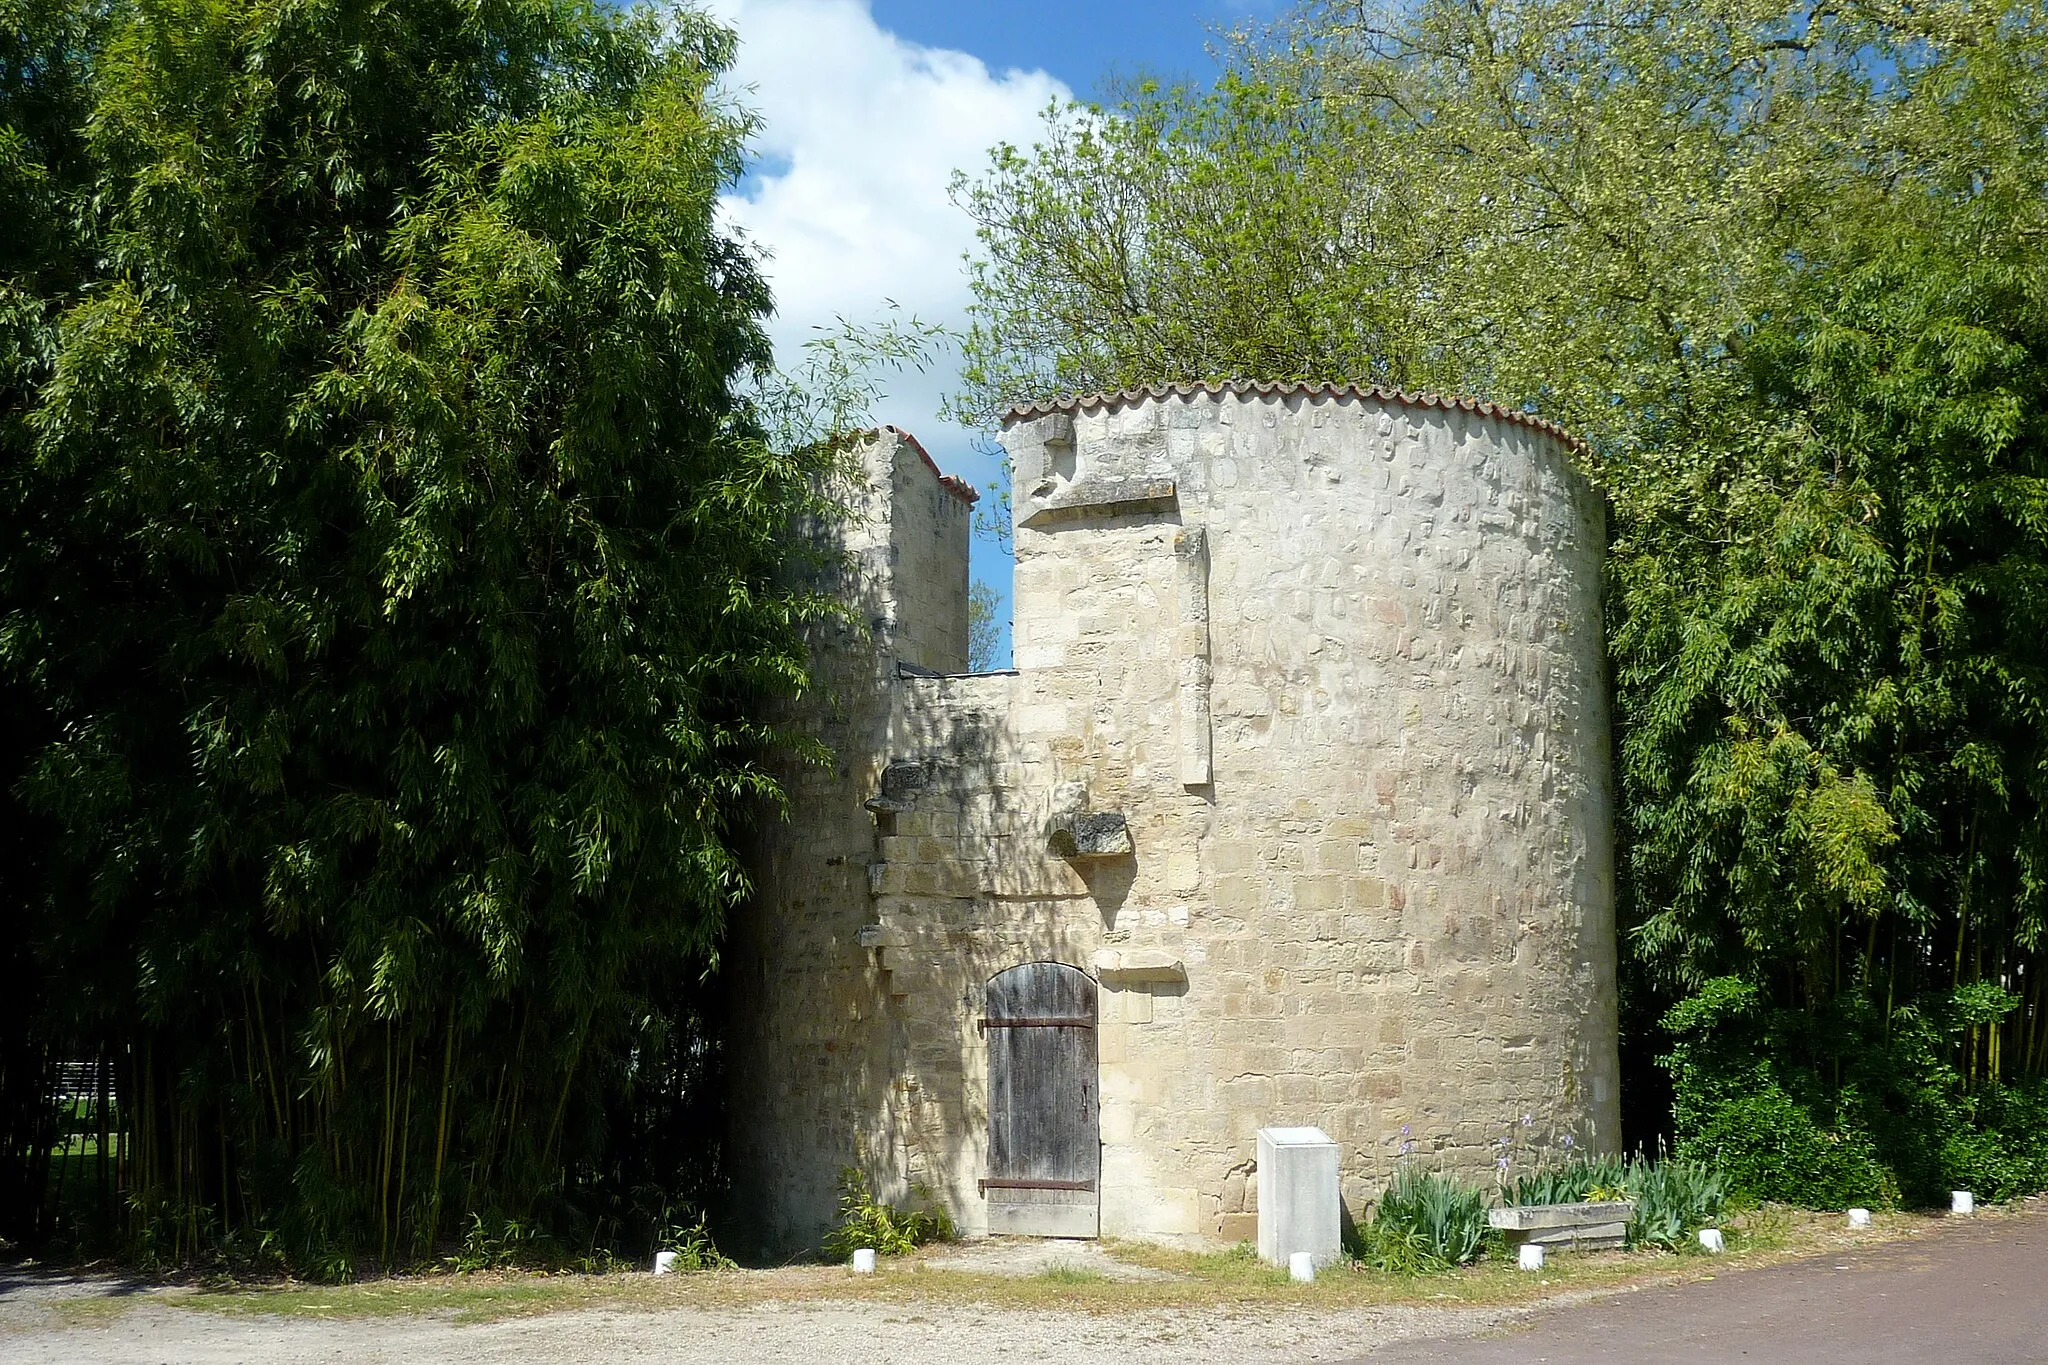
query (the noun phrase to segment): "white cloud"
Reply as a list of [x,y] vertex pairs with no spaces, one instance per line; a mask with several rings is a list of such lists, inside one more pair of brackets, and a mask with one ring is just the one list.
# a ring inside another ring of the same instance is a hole
[[[865,0],[713,0],[711,10],[737,30],[742,44],[733,82],[765,123],[755,145],[762,163],[724,206],[729,222],[766,250],[778,313],[770,328],[784,366],[795,363],[802,341],[840,315],[856,321],[874,319],[889,299],[928,322],[960,325],[969,296],[960,257],[973,245],[972,224],[948,199],[947,186],[955,169],[976,171],[998,141],[1029,145],[1037,135],[1041,110],[1070,92],[1044,71],[993,71],[972,55],[911,44],[878,27]],[[932,374],[902,377],[878,417],[916,432],[939,461],[983,483],[991,472],[969,452],[968,434],[939,420],[936,406],[955,378],[948,358]]]

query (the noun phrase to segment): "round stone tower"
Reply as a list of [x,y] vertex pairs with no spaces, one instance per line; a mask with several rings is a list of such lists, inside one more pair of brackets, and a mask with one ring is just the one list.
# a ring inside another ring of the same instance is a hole
[[[1602,503],[1570,464],[1570,439],[1529,415],[1476,402],[1327,386],[1237,385],[1146,389],[1019,408],[1006,417],[1016,543],[1015,673],[954,677],[883,663],[862,753],[842,753],[837,788],[810,790],[762,867],[760,903],[734,939],[736,1134],[759,1168],[739,1175],[771,1244],[802,1241],[829,1219],[828,1174],[854,1161],[888,1194],[943,1203],[965,1230],[1246,1239],[1255,1231],[1255,1138],[1260,1127],[1319,1126],[1340,1144],[1345,1198],[1356,1216],[1402,1158],[1490,1182],[1503,1137],[1521,1162],[1543,1147],[1612,1150],[1619,1141],[1609,732],[1601,623]],[[805,835],[805,827],[845,829],[844,849]]]

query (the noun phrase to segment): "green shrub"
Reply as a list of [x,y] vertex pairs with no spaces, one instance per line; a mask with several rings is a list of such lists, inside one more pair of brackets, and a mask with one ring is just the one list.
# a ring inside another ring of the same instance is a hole
[[692,1220],[683,1215],[671,1215],[657,1232],[656,1249],[675,1253],[674,1269],[679,1272],[735,1269],[737,1264],[719,1251],[701,1213]]
[[540,1231],[534,1224],[509,1217],[487,1218],[479,1213],[471,1213],[469,1226],[455,1255],[443,1260],[448,1269],[466,1273],[533,1264],[541,1260]]
[[957,1229],[944,1211],[908,1211],[883,1203],[875,1197],[865,1177],[855,1167],[842,1168],[840,1183],[839,1224],[823,1241],[823,1252],[829,1261],[846,1261],[859,1248],[873,1248],[881,1255],[901,1255],[929,1242],[955,1240]]
[[1681,1132],[1678,1150],[1682,1157],[1712,1162],[1725,1172],[1729,1187],[1757,1199],[1785,1202],[1813,1208],[1840,1209],[1855,1205],[1885,1208],[1899,1203],[1899,1182],[1866,1133],[1847,1125],[1827,1129],[1781,1088],[1766,1084],[1750,1095],[1728,1099],[1706,1112],[1690,1132]]
[[1358,1235],[1358,1258],[1369,1266],[1402,1274],[1444,1269],[1479,1259],[1489,1227],[1486,1196],[1481,1190],[1465,1186],[1443,1173],[1419,1171],[1399,1166],[1377,1204],[1372,1222]]
[[1727,1181],[1720,1171],[1701,1161],[1673,1158],[1654,1160],[1641,1155],[1629,1162],[1621,1187],[1635,1205],[1627,1234],[1630,1246],[1656,1246],[1675,1251],[1689,1245],[1698,1229],[1718,1225],[1725,1204]]
[[1413,1229],[1376,1220],[1358,1228],[1347,1250],[1352,1259],[1366,1268],[1394,1275],[1415,1275],[1445,1270],[1449,1266],[1431,1252],[1423,1237]]
[[1641,1154],[1632,1158],[1583,1156],[1561,1166],[1541,1168],[1507,1183],[1502,1189],[1502,1204],[1520,1206],[1628,1199],[1635,1205],[1627,1235],[1631,1246],[1658,1246],[1674,1250],[1689,1244],[1695,1231],[1718,1223],[1726,1200],[1728,1181],[1721,1171],[1708,1162],[1672,1157],[1652,1158]]
[[1578,1157],[1560,1166],[1540,1168],[1503,1184],[1501,1201],[1504,1205],[1519,1206],[1574,1203],[1619,1198],[1627,1183],[1627,1166],[1620,1157]]
[[[1673,1078],[1676,1155],[1722,1171],[1728,1193],[1816,1208],[1883,1207],[1899,1203],[1899,1177],[1872,1137],[1872,1123],[1887,1107],[1900,1116],[1894,1150],[1907,1151],[1912,1136],[1934,1126],[1924,1109],[1943,1088],[1927,1045],[1901,1026],[1889,1043],[1872,1038],[1863,1050],[1869,1083],[1793,1093],[1784,1078],[1808,1081],[1815,1071],[1798,1060],[1821,1046],[1809,1017],[1766,1008],[1755,985],[1733,978],[1716,978],[1668,1012],[1663,1023],[1676,1041],[1664,1062]],[[1844,1036],[1869,1027],[1868,1021],[1845,1016],[1834,1024]],[[1917,1170],[1933,1167],[1931,1158],[1912,1163]]]
[[1972,1190],[1986,1200],[2004,1200],[2048,1190],[2048,1086],[2038,1081],[2026,1087],[1993,1086],[1973,1098],[1970,1117],[1975,1124],[1958,1128],[1940,1145],[1939,1160],[1944,1184],[1951,1188]]

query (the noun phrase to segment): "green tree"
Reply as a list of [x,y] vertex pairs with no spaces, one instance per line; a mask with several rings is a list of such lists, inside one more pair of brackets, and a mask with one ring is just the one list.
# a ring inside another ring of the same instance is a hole
[[272,1235],[302,1267],[342,1272],[353,1254],[418,1255],[470,1213],[589,1228],[604,1214],[605,1124],[631,1095],[688,1071],[698,988],[746,878],[732,848],[735,820],[779,794],[764,759],[796,741],[761,718],[806,681],[801,629],[831,605],[790,585],[791,524],[816,513],[833,442],[770,443],[751,393],[768,366],[767,295],[747,254],[717,227],[716,196],[738,173],[749,123],[714,94],[734,39],[698,14],[621,11],[577,0],[393,1],[174,0],[104,9],[37,2],[22,18],[29,46],[64,47],[97,14],[76,114],[16,123],[53,69],[10,51],[0,193],[52,206],[6,243],[4,473],[21,536],[6,550],[0,665],[46,723],[17,788],[52,836],[24,934],[44,979],[64,982],[68,1049],[117,1064],[132,1230],[170,1256],[240,1233]]
[[[47,375],[54,319],[87,267],[83,242],[69,210],[85,177],[86,59],[97,40],[97,14],[61,0],[14,0],[0,5],[0,222],[7,226],[0,234],[0,470],[20,470],[32,459],[33,435],[27,421],[29,395]],[[11,932],[0,945],[0,1225],[31,1241],[47,1228],[48,1153],[53,1144],[56,1113],[47,1089],[59,1042],[50,1025],[51,1005],[28,938]],[[40,893],[50,830],[7,789],[0,790],[0,905],[18,908]],[[9,785],[53,731],[26,678],[0,673],[0,788]],[[32,525],[18,521],[15,533],[0,539],[0,576],[8,573]]]
[[983,672],[995,669],[1003,655],[1004,623],[999,614],[1003,604],[1001,596],[993,586],[977,578],[971,586],[969,596],[969,633],[968,666],[970,671]]

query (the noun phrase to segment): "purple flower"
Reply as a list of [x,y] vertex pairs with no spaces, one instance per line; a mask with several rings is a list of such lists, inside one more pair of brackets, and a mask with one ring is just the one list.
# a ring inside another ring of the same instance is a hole
[[1402,1142],[1400,1149],[1401,1155],[1406,1155],[1412,1152],[1416,1145],[1412,1140]]
[[1409,1136],[1411,1132],[1411,1125],[1405,1122],[1400,1129],[1401,1136],[1405,1138]]
[[1574,1146],[1574,1137],[1567,1133],[1562,1140],[1563,1147],[1569,1150]]
[[1510,1164],[1508,1156],[1501,1156],[1496,1163],[1499,1171],[1506,1172]]
[[1508,1147],[1511,1143],[1510,1136],[1504,1135],[1497,1140],[1497,1145],[1504,1148]]
[[1528,1127],[1533,1125],[1533,1114],[1525,1114],[1522,1118],[1521,1122],[1523,1127]]

